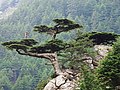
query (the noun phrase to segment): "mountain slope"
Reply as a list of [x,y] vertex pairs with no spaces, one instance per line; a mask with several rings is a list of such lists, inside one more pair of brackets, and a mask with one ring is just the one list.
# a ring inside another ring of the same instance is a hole
[[[120,9],[119,4],[120,6],[120,0],[19,0],[18,4],[17,5],[17,9],[13,8],[14,10],[11,11],[9,9],[9,8],[14,7],[16,6],[7,2],[16,1],[18,0],[4,0],[9,4],[4,4],[5,6],[1,8],[0,9],[1,13],[7,11],[11,12],[7,14],[7,19],[5,15],[5,19],[1,19],[0,22],[0,42],[3,42],[11,40],[19,40],[24,37],[25,32],[29,33],[28,37],[30,38],[34,38],[41,42],[45,40],[50,38],[43,35],[31,32],[34,25],[42,24],[46,24],[50,26],[55,23],[50,23],[52,19],[59,18],[67,18],[76,22],[80,24],[84,27],[83,29],[88,32],[93,31],[100,31],[111,32],[120,33]],[[0,44],[0,90],[4,89],[1,87],[10,88],[6,90],[33,90],[36,86],[39,81],[43,80],[45,81],[47,77],[51,75],[52,71],[50,66],[46,67],[44,61],[41,61],[35,58],[24,57],[17,55],[15,52],[11,53],[10,51],[6,51]],[[68,39],[69,38],[67,34],[63,34],[62,38],[61,36],[60,38]]]
[[[2,37],[12,39],[16,38],[16,34],[16,33],[20,33],[18,34],[17,35],[20,39],[21,37],[25,31],[26,31],[30,32],[33,26],[37,24],[50,24],[51,20],[52,20],[55,18],[67,18],[72,19],[83,25],[85,30],[88,31],[100,31],[120,33],[120,25],[119,27],[120,21],[120,11],[119,13],[120,6],[119,8],[120,1],[118,0],[113,1],[101,0],[79,0],[66,0],[68,1],[60,0],[43,0],[20,0],[18,8],[11,17],[4,21],[0,21],[1,25],[0,24],[1,31],[0,33]],[[8,31],[10,33],[12,33],[9,35],[8,35]],[[2,33],[5,31],[6,31],[6,33]],[[13,33],[10,32],[15,32]],[[6,34],[7,32],[7,36]],[[12,36],[10,35],[12,34]]]

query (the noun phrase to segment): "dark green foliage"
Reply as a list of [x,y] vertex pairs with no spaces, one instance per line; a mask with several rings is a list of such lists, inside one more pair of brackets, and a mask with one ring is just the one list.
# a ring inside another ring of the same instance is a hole
[[99,44],[108,45],[112,45],[115,41],[116,43],[116,40],[120,35],[114,33],[100,32],[89,32],[91,33],[86,33],[80,38],[79,36],[76,40],[86,37],[88,37],[90,41],[91,39],[93,43],[95,45],[101,45]]
[[8,41],[10,42],[5,42],[1,44],[11,50],[16,49],[16,50],[20,49],[25,50],[29,48],[27,45],[21,44],[21,42],[15,41]]
[[89,38],[93,40],[93,43],[98,45],[103,44],[105,45],[109,44],[113,44],[115,42],[119,35],[113,33],[109,33],[105,32],[107,33],[103,32],[94,32],[90,33],[90,34]]
[[23,39],[19,42],[24,45],[31,46],[35,45],[39,42],[37,42],[33,39]]
[[20,44],[20,42],[16,41],[10,41],[2,43],[3,46],[7,46],[13,44]]
[[36,44],[37,42],[35,40],[31,39],[24,39],[20,41],[11,41],[2,43],[2,45],[7,47],[9,49],[13,50],[14,49],[18,50],[19,49],[26,50],[30,48],[31,46]]
[[[76,28],[83,28],[83,26],[80,26],[79,24],[75,24],[73,21],[67,19],[54,19],[53,21],[58,24],[55,26],[55,29],[59,30],[57,32],[59,33],[63,31],[65,31],[65,32],[73,29],[76,29]],[[62,29],[60,30],[60,29]],[[61,31],[61,30],[63,30]]]
[[103,60],[98,69],[98,77],[103,86],[104,89],[106,89],[106,85],[107,86],[111,88],[111,90],[115,89],[117,86],[120,86],[120,52],[119,54],[120,48],[120,40],[119,40],[114,44],[113,49],[113,51],[109,53],[109,55]]
[[63,42],[63,41],[56,39],[49,41],[45,44],[40,46],[32,47],[30,51],[30,52],[43,53],[49,53],[52,52],[50,53],[62,50],[66,48],[67,48],[68,45],[66,45],[68,44]]
[[100,84],[97,79],[96,76],[96,75],[95,71],[90,69],[87,65],[82,65],[81,69],[79,70],[81,70],[81,74],[79,84],[79,88],[78,86],[79,90],[103,90],[101,86],[100,85]]
[[39,25],[41,26],[36,25],[35,27],[34,25],[34,31],[38,31],[39,33],[44,32],[45,33],[46,32],[50,32],[50,30],[51,28],[44,25]]
[[120,54],[120,39],[119,41],[120,38],[116,39],[119,40],[115,43],[114,44],[113,49],[114,47],[113,51],[113,54],[119,56]]
[[16,50],[21,49],[25,51],[28,49],[29,49],[29,47],[25,45],[17,44],[13,44],[6,46],[6,47],[11,50],[16,49]]
[[62,32],[66,32],[74,29],[81,28],[83,27],[78,24],[72,23],[74,22],[67,19],[54,19],[56,20],[52,20],[58,24],[52,27],[49,27],[44,25],[36,26],[34,26],[34,31],[38,31],[39,33],[43,33],[43,32],[48,34],[53,35],[54,39],[56,36],[56,35]]
[[[71,25],[63,26],[64,27],[60,26],[60,29],[63,29],[65,32],[73,29],[81,28],[83,27],[78,24],[69,24]],[[59,26],[58,25],[58,29],[59,31]],[[60,31],[57,32],[62,32]]]
[[53,21],[59,25],[69,25],[74,24],[74,22],[70,20],[66,19],[54,19]]
[[23,39],[20,41],[10,41],[2,43],[3,46],[6,46],[14,44],[18,44],[30,46],[37,44],[37,42],[35,40],[31,39]]

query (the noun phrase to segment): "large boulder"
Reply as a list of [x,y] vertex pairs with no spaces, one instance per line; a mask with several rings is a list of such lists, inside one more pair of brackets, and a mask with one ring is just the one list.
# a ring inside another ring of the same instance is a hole
[[50,81],[45,87],[44,90],[74,90],[75,89],[75,85],[76,85],[74,81],[75,80],[69,80],[69,78],[64,75],[60,75],[55,78],[51,80]]

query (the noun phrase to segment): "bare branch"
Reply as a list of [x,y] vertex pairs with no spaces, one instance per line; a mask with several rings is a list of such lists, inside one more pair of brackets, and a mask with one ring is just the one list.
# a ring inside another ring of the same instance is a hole
[[18,54],[31,56],[34,57],[41,58],[45,58],[51,60],[51,58],[52,58],[56,55],[53,53],[44,53],[38,54],[40,53],[34,53],[27,51],[25,51],[21,49],[17,49],[15,50],[19,53]]

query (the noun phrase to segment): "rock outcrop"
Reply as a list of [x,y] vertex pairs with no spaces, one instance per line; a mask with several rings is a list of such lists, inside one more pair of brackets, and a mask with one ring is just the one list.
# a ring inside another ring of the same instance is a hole
[[96,45],[95,44],[94,49],[97,54],[94,59],[92,57],[85,55],[83,58],[85,63],[86,62],[88,64],[91,69],[93,69],[97,67],[100,60],[102,60],[106,55],[107,57],[108,51],[109,53],[112,49],[112,46],[102,45]]
[[77,86],[76,82],[78,79],[79,75],[77,70],[67,69],[63,70],[64,73],[60,75],[55,78],[54,78],[51,80],[49,82],[45,87],[44,90],[75,90],[76,86]]
[[45,87],[44,90],[74,90],[75,86],[75,83],[72,79],[72,81],[67,78],[67,77],[63,75],[60,75],[55,78],[51,80],[50,81]]
[[94,62],[98,62],[97,63],[105,57],[107,56],[108,52],[110,52],[112,50],[112,46],[102,45],[96,45],[95,44],[94,49],[97,53],[97,56],[96,54]]

